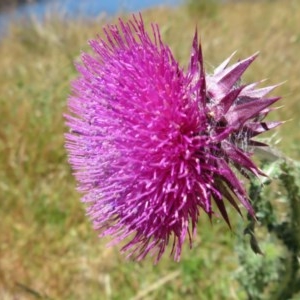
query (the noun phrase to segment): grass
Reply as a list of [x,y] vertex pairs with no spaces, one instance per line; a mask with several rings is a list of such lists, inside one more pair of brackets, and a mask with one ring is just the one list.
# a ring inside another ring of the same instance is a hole
[[[158,266],[153,266],[151,258],[138,264],[127,260],[118,253],[118,248],[105,248],[106,240],[99,240],[84,215],[84,208],[80,202],[66,157],[63,134],[66,130],[62,115],[66,108],[66,99],[69,93],[69,81],[76,76],[72,60],[77,59],[81,50],[87,50],[86,41],[97,34],[105,20],[66,22],[53,15],[45,19],[43,25],[33,20],[28,24],[13,25],[5,38],[0,41],[0,105],[1,109],[0,128],[0,185],[1,205],[0,216],[1,224],[0,247],[0,299],[192,299],[246,299],[244,293],[233,278],[237,268],[237,256],[235,252],[235,237],[222,222],[215,221],[212,227],[206,217],[202,217],[199,226],[199,236],[192,251],[185,247],[181,263],[175,263],[166,255]],[[144,20],[148,24],[152,21],[160,24],[163,38],[169,44],[177,58],[186,66],[196,23],[202,39],[206,68],[210,70],[237,49],[236,59],[245,57],[260,49],[260,56],[245,76],[246,82],[268,77],[270,85],[287,80],[275,93],[283,95],[282,108],[274,113],[272,118],[290,120],[277,132],[283,141],[280,145],[280,149],[295,158],[300,158],[299,138],[300,88],[298,77],[300,73],[300,63],[298,57],[300,50],[300,34],[298,26],[300,15],[300,5],[298,1],[287,1],[226,4],[217,6],[213,17],[202,14],[190,14],[187,8],[174,9],[156,8],[144,12]]]

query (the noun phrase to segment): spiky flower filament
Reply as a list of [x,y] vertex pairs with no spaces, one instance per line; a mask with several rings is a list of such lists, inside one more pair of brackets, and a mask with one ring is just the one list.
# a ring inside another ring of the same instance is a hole
[[255,55],[228,67],[229,58],[217,68],[212,75],[206,74],[203,67],[203,59],[196,32],[193,42],[190,64],[186,71],[180,68],[169,47],[162,42],[158,26],[152,26],[152,39],[146,31],[142,19],[134,17],[125,24],[121,19],[118,26],[109,25],[104,29],[106,40],[99,38],[89,42],[94,54],[82,53],[82,64],[77,65],[80,76],[73,84],[73,91],[68,104],[71,114],[66,116],[71,132],[66,135],[69,158],[81,191],[84,195],[82,200],[87,203],[87,212],[100,236],[111,235],[114,243],[126,239],[127,243],[122,249],[135,258],[142,259],[151,251],[158,261],[172,238],[172,252],[176,260],[180,259],[182,246],[187,236],[191,246],[201,210],[213,217],[212,201],[214,201],[225,221],[230,225],[226,201],[241,213],[238,203],[242,204],[250,214],[255,215],[242,182],[236,175],[237,170],[247,177],[249,173],[256,175],[262,173],[250,158],[251,154],[239,144],[256,145],[252,138],[278,125],[278,122],[267,123],[262,121],[269,111],[268,107],[279,98],[264,98],[274,87],[257,89],[255,84],[239,86],[240,78],[255,57]]

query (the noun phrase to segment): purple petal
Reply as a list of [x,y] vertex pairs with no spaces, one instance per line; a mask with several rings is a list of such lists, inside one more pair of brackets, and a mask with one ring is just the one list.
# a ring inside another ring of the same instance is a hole
[[271,122],[258,122],[252,123],[250,122],[246,124],[242,130],[250,137],[253,137],[260,134],[272,129],[273,129],[282,124],[284,122],[278,122],[275,121]]
[[226,118],[228,122],[228,125],[236,129],[241,128],[241,127],[247,120],[252,118],[260,112],[260,111],[274,103],[280,99],[280,97],[275,97],[273,98],[256,100],[256,101],[247,102],[247,103],[235,106],[230,109],[226,115]]
[[214,80],[217,82],[218,86],[222,87],[224,93],[228,93],[236,82],[240,79],[242,75],[248,67],[254,60],[257,57],[258,53],[256,53],[248,58],[241,61],[225,69],[221,72],[214,76]]
[[240,87],[232,90],[221,99],[212,109],[214,112],[215,110],[215,117],[216,121],[218,121],[225,115],[236,100],[239,95],[243,89],[243,86]]
[[214,76],[218,76],[221,72],[225,70],[225,69],[228,65],[233,56],[236,54],[236,51],[234,52],[225,60],[217,67],[216,68],[214,71]]
[[264,175],[263,174],[251,160],[245,153],[240,150],[234,145],[226,141],[222,143],[222,148],[230,160],[237,165],[250,171],[256,176],[260,175]]

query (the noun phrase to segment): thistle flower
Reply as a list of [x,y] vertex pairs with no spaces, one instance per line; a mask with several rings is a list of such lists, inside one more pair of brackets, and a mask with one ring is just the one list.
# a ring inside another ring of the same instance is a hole
[[229,66],[230,56],[211,74],[205,74],[201,47],[198,43],[197,31],[194,38],[189,66],[186,71],[179,66],[168,46],[163,43],[158,26],[152,24],[152,37],[146,32],[142,18],[134,17],[127,22],[119,21],[119,26],[109,25],[104,28],[106,39],[99,38],[89,42],[94,54],[82,53],[82,64],[76,65],[81,77],[73,82],[73,91],[68,103],[70,114],[65,117],[71,132],[66,134],[66,146],[71,164],[83,195],[82,201],[87,204],[87,213],[101,236],[111,235],[113,243],[127,240],[123,249],[130,256],[141,261],[149,252],[159,260],[170,241],[173,245],[172,252],[175,260],[179,260],[184,240],[188,238],[191,248],[200,213],[204,212],[211,218],[218,214],[213,209],[213,204],[230,227],[226,206],[230,205],[241,214],[241,205],[254,217],[254,213],[241,178],[263,174],[251,159],[251,147],[263,144],[251,139],[276,126],[280,122],[263,122],[264,117],[272,110],[268,107],[280,98],[265,98],[276,86],[257,88],[258,83],[240,85],[241,76],[255,58],[256,54]]

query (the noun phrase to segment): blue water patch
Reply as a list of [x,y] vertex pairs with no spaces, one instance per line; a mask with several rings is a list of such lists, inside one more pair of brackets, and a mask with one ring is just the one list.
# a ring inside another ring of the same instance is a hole
[[63,13],[67,17],[75,18],[79,16],[82,17],[94,17],[104,13],[108,15],[114,15],[123,12],[137,12],[147,8],[162,5],[175,6],[180,4],[183,0],[107,0],[76,0],[50,0],[46,1],[39,1],[34,3],[18,6],[14,11],[9,13],[7,12],[0,13],[0,34],[4,33],[9,23],[17,20],[26,18],[29,16],[34,15],[41,19],[48,11],[58,11]]

